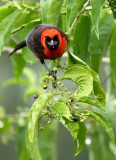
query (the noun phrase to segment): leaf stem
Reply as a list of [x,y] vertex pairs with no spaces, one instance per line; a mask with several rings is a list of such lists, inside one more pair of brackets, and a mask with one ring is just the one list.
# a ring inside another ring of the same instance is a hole
[[24,28],[27,24],[24,24],[22,25],[11,32],[11,34],[13,34],[20,30]]
[[35,8],[33,7],[31,7],[25,4],[22,4],[23,7],[24,5],[24,7],[33,11],[34,11]]
[[80,12],[76,17],[72,24],[72,25],[69,30],[69,36],[70,36],[75,25],[77,21],[80,16],[85,10],[88,5],[89,5],[90,1],[91,0],[88,0],[84,5]]

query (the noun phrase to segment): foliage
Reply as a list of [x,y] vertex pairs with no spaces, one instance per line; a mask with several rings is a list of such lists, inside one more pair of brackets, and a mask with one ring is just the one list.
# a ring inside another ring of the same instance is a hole
[[[65,31],[69,38],[70,42],[67,49],[68,59],[68,65],[66,66],[59,63],[58,67],[56,62],[52,63],[54,73],[62,71],[62,76],[57,76],[57,79],[55,79],[47,73],[40,76],[38,85],[36,82],[37,76],[33,70],[26,66],[27,63],[32,64],[37,62],[37,58],[33,57],[33,53],[27,48],[22,49],[22,55],[13,55],[12,60],[14,73],[14,77],[5,81],[1,86],[5,87],[12,84],[23,85],[26,87],[23,97],[24,96],[25,101],[30,96],[36,95],[36,100],[33,104],[30,110],[22,111],[13,116],[7,116],[2,106],[0,108],[0,132],[2,136],[2,141],[6,135],[6,139],[12,139],[15,134],[14,128],[17,123],[18,146],[17,144],[18,152],[18,160],[24,159],[27,160],[31,158],[35,160],[41,160],[48,159],[53,160],[57,159],[56,154],[57,151],[56,146],[56,140],[58,128],[58,122],[62,123],[64,127],[66,127],[76,142],[76,155],[78,155],[83,149],[84,144],[87,136],[92,141],[91,145],[88,147],[90,155],[90,159],[94,160],[99,159],[110,159],[105,157],[105,154],[97,154],[96,151],[96,143],[92,136],[88,136],[97,132],[96,137],[98,139],[105,134],[107,138],[108,157],[113,154],[112,158],[116,157],[114,150],[111,151],[110,140],[114,148],[115,142],[114,132],[111,125],[106,115],[108,109],[105,109],[106,101],[106,95],[100,84],[99,75],[103,56],[108,52],[110,46],[110,55],[112,75],[111,79],[114,86],[116,83],[116,71],[115,67],[116,51],[115,47],[116,31],[116,24],[114,20],[116,16],[115,12],[116,2],[111,0],[107,2],[104,0],[87,0],[61,0],[57,1],[53,0],[40,0],[40,4],[32,1],[27,2],[7,1],[4,5],[0,7],[0,56],[2,53],[3,46],[11,47],[11,48],[15,47],[17,43],[23,40],[31,29],[37,25],[47,23],[55,25]],[[66,81],[68,80],[75,84],[75,91],[71,92],[66,87]],[[110,139],[99,126],[100,124],[109,135]],[[104,143],[102,143],[100,147],[104,148]],[[91,130],[86,126],[91,125]],[[24,135],[26,138],[25,144],[24,142]],[[10,132],[9,135],[5,132]],[[49,146],[46,143],[48,140]],[[44,89],[47,89],[46,93]],[[92,154],[96,154],[93,157]]]

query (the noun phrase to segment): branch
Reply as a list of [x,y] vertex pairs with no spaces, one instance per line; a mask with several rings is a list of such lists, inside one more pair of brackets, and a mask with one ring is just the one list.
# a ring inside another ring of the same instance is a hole
[[74,27],[77,21],[80,16],[85,10],[88,5],[89,5],[90,1],[91,0],[88,0],[84,5],[84,6],[81,10],[80,12],[76,17],[70,29],[69,30],[69,36],[71,34]]
[[[13,48],[8,47],[4,47],[2,51],[2,53],[6,53],[10,54],[13,50]],[[23,52],[20,50],[19,50],[15,53],[20,54]]]
[[110,58],[107,57],[103,57],[102,59],[102,63],[106,64],[110,64]]
[[[28,23],[24,24],[23,24],[19,27],[15,29],[10,33],[13,34],[17,32],[22,29],[28,25]],[[31,21],[29,22],[40,22],[40,19],[35,19]]]
[[87,6],[85,9],[85,11],[89,11],[93,9],[92,8],[91,6]]
[[115,6],[108,0],[107,0],[110,7],[115,9],[116,7],[116,6]]
[[[6,53],[10,54],[13,50],[13,48],[8,47],[4,47],[2,51],[2,53]],[[107,57],[103,57],[102,59],[102,63],[105,64],[110,64],[110,59]],[[22,52],[23,51],[19,50],[15,53],[18,54],[22,54]],[[67,53],[65,53],[64,55],[63,53],[63,58],[67,58]]]

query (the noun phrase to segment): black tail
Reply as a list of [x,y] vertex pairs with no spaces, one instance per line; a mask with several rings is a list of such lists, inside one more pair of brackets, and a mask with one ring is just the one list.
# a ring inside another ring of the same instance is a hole
[[8,55],[10,56],[16,52],[18,50],[26,46],[27,46],[26,43],[25,39],[24,41],[23,41],[15,47],[15,49]]

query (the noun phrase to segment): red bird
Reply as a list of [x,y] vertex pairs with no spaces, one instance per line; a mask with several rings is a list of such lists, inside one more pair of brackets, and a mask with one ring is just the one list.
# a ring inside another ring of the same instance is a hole
[[47,24],[42,24],[37,26],[33,29],[32,29],[25,39],[24,41],[17,45],[15,49],[14,49],[10,55],[14,54],[16,51],[26,46],[30,47],[29,48],[34,54],[41,62],[49,72],[51,75],[55,77],[54,73],[50,70],[49,70],[44,61],[44,59],[53,59],[60,58],[62,56],[66,49],[68,41],[67,35],[60,29],[57,27],[53,25]]

